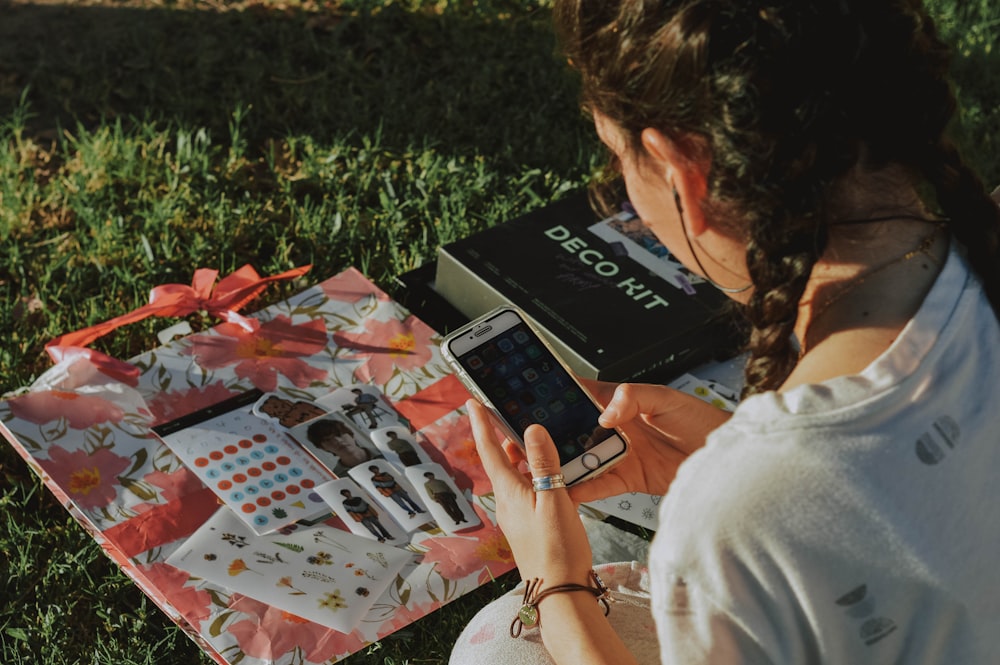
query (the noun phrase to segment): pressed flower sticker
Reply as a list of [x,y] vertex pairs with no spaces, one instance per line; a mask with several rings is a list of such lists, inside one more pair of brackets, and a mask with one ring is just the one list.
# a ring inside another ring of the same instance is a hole
[[242,559],[236,559],[231,562],[228,568],[228,574],[234,577],[239,575],[244,572],[252,572],[261,576],[261,573],[250,568],[247,565]]
[[338,589],[333,592],[328,592],[324,594],[322,598],[318,599],[319,606],[324,609],[328,609],[335,612],[348,606],[345,600],[340,594],[340,590]]

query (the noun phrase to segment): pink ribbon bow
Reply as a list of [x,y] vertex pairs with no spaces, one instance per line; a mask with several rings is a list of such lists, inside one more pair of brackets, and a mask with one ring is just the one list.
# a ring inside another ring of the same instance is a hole
[[190,286],[179,284],[167,284],[155,287],[151,291],[149,303],[130,312],[93,326],[57,337],[46,344],[46,349],[52,359],[57,362],[64,356],[64,347],[84,347],[100,337],[120,327],[152,316],[169,317],[179,317],[203,310],[228,322],[235,323],[252,333],[260,325],[256,320],[241,315],[236,312],[258,296],[270,282],[298,277],[309,271],[312,265],[302,266],[264,279],[248,264],[215,283],[219,271],[211,269],[197,269]]

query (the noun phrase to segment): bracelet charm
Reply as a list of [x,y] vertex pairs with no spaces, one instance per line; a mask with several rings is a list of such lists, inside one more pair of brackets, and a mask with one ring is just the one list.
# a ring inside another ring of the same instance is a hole
[[552,594],[562,592],[584,591],[592,594],[602,605],[606,617],[610,610],[609,600],[610,592],[596,572],[591,570],[590,577],[597,587],[587,585],[573,584],[558,585],[539,591],[542,581],[538,578],[531,579],[526,585],[523,603],[511,625],[510,632],[512,637],[519,637],[523,628],[533,628],[540,625],[540,612],[538,606],[541,600],[545,597]]

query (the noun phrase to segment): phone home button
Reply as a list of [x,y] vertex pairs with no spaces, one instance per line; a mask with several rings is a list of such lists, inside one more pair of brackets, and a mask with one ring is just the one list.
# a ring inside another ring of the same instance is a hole
[[586,469],[592,471],[598,469],[601,465],[601,461],[599,457],[592,453],[586,453],[581,458],[581,462]]

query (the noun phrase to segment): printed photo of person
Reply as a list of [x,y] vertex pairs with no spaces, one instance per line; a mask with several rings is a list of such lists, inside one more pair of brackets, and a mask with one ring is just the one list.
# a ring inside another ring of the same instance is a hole
[[402,419],[378,388],[365,384],[357,384],[341,387],[316,399],[316,403],[331,412],[335,412],[345,416],[360,430],[367,431],[402,423]]
[[398,462],[399,467],[406,467],[424,463],[428,463],[432,461],[427,455],[408,428],[397,425],[373,431],[370,435],[371,439],[386,458],[393,462]]
[[481,522],[472,507],[443,467],[434,463],[406,467],[405,472],[407,479],[417,490],[420,497],[431,512],[440,528],[446,532],[452,533],[478,526]]
[[402,529],[413,532],[434,518],[418,493],[403,472],[385,459],[380,459],[355,467],[348,472],[350,477],[378,502],[379,506],[388,512]]
[[399,526],[393,518],[392,514],[382,508],[376,498],[363,487],[350,477],[344,477],[317,486],[314,490],[342,520],[350,532],[383,543],[388,542],[393,545],[404,546],[408,543],[407,532]]
[[329,414],[324,417],[298,426],[291,431],[292,435],[318,459],[330,468],[335,475],[345,475],[349,469],[377,458],[381,455],[368,440],[354,429],[347,420],[338,414]]

